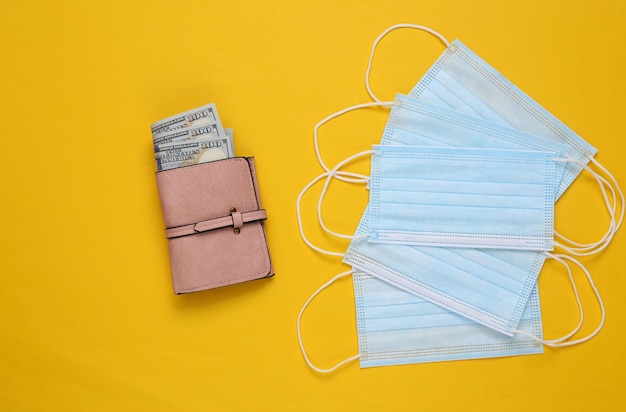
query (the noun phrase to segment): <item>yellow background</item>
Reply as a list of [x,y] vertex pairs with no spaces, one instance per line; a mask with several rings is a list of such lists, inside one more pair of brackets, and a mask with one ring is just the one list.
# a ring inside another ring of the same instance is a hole
[[[324,257],[310,250],[299,238],[294,203],[301,188],[321,170],[314,156],[312,128],[325,116],[348,105],[370,101],[362,81],[372,42],[386,27],[400,22],[429,25],[451,40],[458,38],[599,149],[597,157],[625,185],[626,2],[622,1],[362,1],[319,0],[314,2],[206,1],[23,1],[0,2],[0,219],[0,411],[24,411],[461,410],[624,410],[626,317],[625,236],[622,232],[600,257],[582,259],[594,275],[607,307],[607,324],[599,335],[585,344],[531,356],[361,369],[355,361],[327,377],[313,372],[305,365],[296,340],[295,319],[306,298],[332,275],[347,269],[337,259]],[[266,226],[276,278],[183,296],[172,294],[166,243],[155,184],[150,129],[151,122],[214,101],[225,126],[234,128],[236,154],[256,156],[262,201],[270,216]],[[357,352],[352,283],[346,278],[321,294],[303,317],[303,335],[313,361],[324,368]],[[413,30],[396,31],[381,43],[372,74],[372,86],[381,99],[392,99],[396,92],[408,92],[444,48],[433,36]],[[320,130],[321,149],[329,166],[379,141],[386,117],[385,110],[367,110],[342,117]],[[573,238],[591,241],[600,236],[608,220],[595,185],[588,176],[580,178],[557,205],[556,228]],[[563,269],[552,262],[543,269],[540,284],[546,337],[558,336],[577,324],[576,309]],[[324,210],[331,229],[353,231],[368,196],[362,188],[333,182]],[[312,217],[319,186],[304,198],[305,227],[316,244],[341,251],[347,243],[322,236]],[[599,320],[597,306],[582,276],[577,272],[587,316],[584,332],[592,330]],[[363,161],[351,169],[368,171]]]

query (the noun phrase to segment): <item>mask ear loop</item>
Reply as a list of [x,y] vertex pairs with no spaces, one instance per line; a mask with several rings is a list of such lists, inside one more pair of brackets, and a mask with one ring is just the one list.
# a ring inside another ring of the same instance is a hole
[[579,311],[579,321],[577,325],[571,332],[560,338],[550,340],[546,340],[549,342],[556,343],[564,341],[570,338],[579,331],[582,326],[584,319],[584,313],[577,286],[573,278],[572,272],[570,267],[561,259],[558,256],[548,253],[547,254],[548,257],[553,259],[562,264],[567,269],[568,275],[577,303]]
[[[374,153],[374,150],[367,150],[353,155],[345,159],[336,165],[334,168],[327,172],[319,175],[310,181],[301,191],[296,201],[296,212],[300,236],[305,243],[314,250],[323,254],[334,256],[343,257],[345,253],[331,251],[323,249],[313,244],[305,235],[303,226],[301,208],[301,202],[304,195],[313,185],[325,177],[326,181],[318,201],[318,220],[323,229],[327,232],[341,238],[350,239],[357,236],[339,234],[327,228],[323,221],[321,211],[323,198],[325,195],[329,185],[330,180],[338,173],[342,173],[338,170],[346,164],[360,157]],[[369,177],[362,175],[366,178],[365,182],[369,181]]]
[[[616,204],[617,200],[613,186],[619,195],[621,208],[620,209],[620,215],[617,221],[618,222],[612,221],[613,229],[611,232],[607,232],[601,241],[596,243],[606,242],[607,237],[612,238],[622,225],[624,214],[624,195],[615,177],[605,168],[593,158],[590,158],[591,162],[608,176],[613,184],[612,186],[604,179],[601,180],[608,186],[611,191],[613,201],[612,212],[613,218],[616,214],[617,206]],[[587,252],[595,247],[597,243],[585,244],[581,244],[568,239],[557,233],[555,234],[559,237],[572,245],[577,246],[576,248],[570,248],[569,252],[578,256],[582,256],[581,252]],[[558,246],[563,247],[563,244]],[[586,253],[591,254],[596,252]],[[589,171],[592,171],[588,168]]]
[[[610,179],[613,184],[613,186],[607,183],[608,186],[615,189],[619,195],[620,199],[620,215],[618,219],[616,224],[615,231],[619,230],[623,222],[624,216],[624,195],[622,190],[616,178],[602,165],[598,161],[591,157],[591,162],[603,172]],[[615,215],[616,207],[616,197],[613,197],[613,210]]]
[[[392,107],[394,103],[392,102],[382,102],[379,101],[375,102],[371,102],[349,106],[330,115],[323,119],[314,126],[314,143],[315,151],[318,161],[323,169],[327,172],[331,170],[325,163],[322,158],[319,146],[319,142],[318,131],[321,126],[331,120],[354,110],[356,110],[371,107]],[[367,182],[368,176],[356,173],[340,171],[334,175],[338,179],[346,182],[357,183]]]
[[302,198],[307,191],[316,183],[320,180],[328,176],[330,174],[327,172],[319,175],[310,181],[301,191],[296,201],[296,211],[299,230],[300,235],[303,241],[312,249],[320,253],[332,256],[343,257],[344,253],[340,252],[336,252],[323,249],[313,244],[305,235],[302,221],[301,208],[301,202]]
[[[387,29],[376,38],[372,47],[365,75],[365,82],[368,93],[374,102],[359,104],[345,108],[326,117],[316,124],[314,128],[314,143],[316,155],[319,163],[326,172],[330,172],[330,168],[323,161],[319,147],[318,131],[320,127],[329,121],[350,111],[368,107],[374,107],[378,106],[387,107],[392,107],[395,102],[383,102],[374,95],[369,83],[369,79],[376,48],[379,42],[390,32],[397,29],[406,28],[422,30],[434,35],[438,38],[449,48],[450,42],[444,36],[434,30],[422,25],[410,24],[396,24]],[[338,172],[335,177],[342,181],[358,183],[367,181],[367,176],[349,172]]]
[[[567,238],[559,233],[555,231],[555,236],[573,246],[569,246],[556,242],[555,245],[574,255],[581,256],[597,253],[606,247],[614,235],[616,230],[615,212],[616,210],[616,199],[615,192],[605,179],[593,172],[587,167],[583,167],[583,169],[589,171],[596,180],[600,188],[608,211],[610,216],[609,228],[600,240],[592,243],[584,244],[579,243]],[[613,202],[612,207],[605,188],[605,184],[611,192]]]
[[[624,215],[624,195],[618,183],[612,174],[596,161],[592,157],[591,161],[599,167],[612,181],[613,186],[603,177],[593,170],[587,165],[580,161],[571,158],[554,160],[558,161],[573,162],[578,164],[592,175],[600,187],[610,218],[609,228],[602,238],[596,242],[585,244],[578,243],[569,239],[555,231],[555,236],[570,245],[566,245],[555,241],[556,246],[575,256],[586,256],[598,253],[606,248],[610,243],[622,224]],[[616,190],[620,200],[620,215],[617,222],[615,218],[617,212],[617,199]],[[612,203],[606,191],[605,186],[610,190]]]
[[[571,332],[560,338],[550,340],[542,339],[527,332],[520,330],[514,329],[513,332],[522,334],[527,336],[538,342],[551,347],[562,347],[575,345],[589,340],[596,336],[604,326],[606,314],[603,301],[595,284],[587,268],[578,261],[570,256],[562,254],[553,254],[547,253],[548,257],[554,259],[563,264],[567,267],[569,276],[574,290],[580,313],[580,320],[578,326]],[[598,302],[601,312],[601,319],[599,324],[595,330],[585,337],[571,341],[564,341],[575,334],[580,329],[583,319],[582,305],[569,267],[562,259],[571,261],[581,269],[585,274]]]
[[322,369],[314,365],[310,360],[304,347],[301,332],[301,319],[305,310],[312,300],[323,290],[339,279],[348,275],[352,275],[353,270],[347,271],[337,275],[324,284],[311,295],[304,304],[298,315],[296,325],[299,344],[303,356],[308,365],[314,370],[320,373],[330,373],[345,364],[360,358],[360,354],[351,357],[340,362],[334,366],[328,369]]
[[380,41],[388,34],[392,31],[405,28],[421,30],[429,33],[435,36],[440,40],[449,48],[450,42],[445,37],[436,31],[425,26],[414,24],[397,24],[392,26],[391,26],[381,33],[375,40],[372,47],[365,75],[365,85],[368,93],[375,102],[380,102],[380,101],[371,89],[369,79],[375,53],[375,51]]
[[[335,232],[329,229],[324,223],[322,215],[322,210],[323,200],[325,196],[332,178],[335,177],[341,167],[346,164],[360,157],[373,154],[374,150],[368,150],[356,154],[349,157],[339,163],[329,172],[318,200],[318,207],[317,211],[318,217],[318,221],[323,230],[334,236],[345,239],[352,239],[357,238],[366,237],[369,235],[348,235]],[[363,183],[369,182],[369,176],[367,178]]]

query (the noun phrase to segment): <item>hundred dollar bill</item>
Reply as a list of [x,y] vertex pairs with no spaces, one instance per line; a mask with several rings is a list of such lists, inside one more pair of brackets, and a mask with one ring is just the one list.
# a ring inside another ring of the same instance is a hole
[[169,143],[156,147],[155,145],[155,155],[158,171],[173,169],[179,167],[201,163],[233,157],[226,138],[219,138],[215,139],[206,139],[182,142],[178,143]]
[[224,137],[228,140],[229,150],[233,157],[234,153],[233,128],[224,128],[225,135],[220,136],[216,125],[204,125],[206,126],[190,127],[181,129],[178,131],[173,132],[154,139],[154,145],[156,146],[169,143],[189,141],[204,138],[209,138]]
[[182,128],[173,132],[168,133],[153,139],[153,145],[160,145],[175,142],[181,142],[211,136],[215,138],[223,138],[227,136],[226,131],[224,134],[220,134],[219,129],[217,124],[214,123],[205,125],[193,127]]
[[181,128],[199,126],[209,124],[215,124],[218,129],[220,137],[224,135],[224,131],[214,102],[167,118],[151,124],[151,128],[153,139],[172,132]]
[[[233,157],[234,155],[230,142],[228,138],[217,138],[210,136],[207,136],[193,140],[167,143],[154,146],[155,156],[158,157],[165,157],[173,155],[182,151],[188,151],[200,148],[214,147],[218,147],[222,148],[228,157]],[[218,142],[216,143],[210,143],[212,142]]]

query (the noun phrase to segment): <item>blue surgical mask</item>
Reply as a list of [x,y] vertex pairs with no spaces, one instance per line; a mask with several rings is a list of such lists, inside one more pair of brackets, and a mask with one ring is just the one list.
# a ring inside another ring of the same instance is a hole
[[[604,194],[606,187],[610,191],[614,200],[618,194],[623,197],[613,177],[613,186],[584,164],[588,161],[570,146],[505,127],[474,117],[469,116],[410,97],[397,95],[381,140],[383,145],[409,145],[447,147],[463,147],[515,150],[529,150],[551,152],[559,159],[556,164],[556,174],[563,176],[560,180],[556,193],[557,199],[571,184],[572,170],[576,169],[576,174],[583,168],[589,171],[599,183]],[[558,240],[554,243],[574,255],[580,255],[597,253],[606,247],[621,224],[622,214],[618,222],[615,218],[616,212],[605,197],[611,220],[607,233],[597,242],[580,247],[564,247],[559,242],[563,239],[565,244],[574,243],[555,232]]]
[[553,250],[553,221],[556,186],[561,177],[556,174],[556,164],[553,153],[530,151],[514,151],[433,147],[375,145],[371,168],[369,242],[427,246],[541,250]]
[[[550,113],[458,40],[454,40],[445,51],[411,91],[409,96],[446,107],[458,112],[463,113],[534,135],[568,145],[578,152],[580,156],[588,161],[596,154],[597,150],[562,122]],[[570,164],[571,174],[568,178],[572,182],[581,169]]]
[[545,253],[535,251],[463,248],[424,247],[370,242],[364,235],[370,233],[369,225],[370,213],[369,207],[363,215],[354,237],[344,257],[343,261],[357,270],[362,271],[399,288],[506,335],[512,336],[519,323],[546,257]]
[[[536,354],[543,352],[542,344],[553,346],[566,346],[580,343],[596,335],[604,323],[604,315],[600,324],[593,333],[582,339],[571,341],[566,341],[579,331],[582,325],[582,306],[572,277],[569,273],[580,311],[580,321],[572,331],[559,339],[544,340],[542,336],[542,320],[537,287],[533,287],[517,328],[513,330],[515,336],[506,336],[444,309],[439,306],[393,286],[389,283],[355,269],[337,275],[312,294],[302,307],[297,318],[297,332],[301,350],[307,364],[317,372],[326,373],[332,372],[343,365],[359,359],[361,368],[457,360]],[[353,281],[356,312],[359,353],[326,369],[314,365],[305,350],[301,332],[301,324],[303,313],[315,296],[337,280],[353,274]],[[603,311],[602,302],[595,291]]]
[[[526,335],[520,333],[512,337],[504,335],[393,286],[388,283],[359,271],[354,271],[353,277],[360,360],[361,368],[370,367],[445,361],[522,355],[543,353],[543,345]],[[542,337],[542,321],[537,289],[534,287],[527,304],[523,310],[518,328],[534,336]]]
[[[381,145],[402,145],[473,148],[553,152],[555,157],[576,159],[580,162],[586,161],[577,152],[567,145],[525,133],[466,115],[407,96],[397,95],[383,134]],[[557,189],[557,199],[568,188],[571,181],[567,179],[561,179]],[[558,162],[556,166],[558,174],[562,176],[568,162]],[[578,166],[577,162],[572,164]]]
[[[537,340],[542,338],[542,323],[538,292],[534,287],[527,304],[523,311],[519,325],[519,333],[512,337],[506,336],[416,296],[360,271],[356,270],[340,274],[319,288],[307,301],[298,315],[297,328],[300,346],[305,359],[311,368],[319,372],[328,373],[349,362],[359,359],[361,368],[445,361],[513,356],[543,353],[543,346]],[[336,280],[351,273],[353,280],[359,353],[327,369],[317,367],[310,359],[305,349],[301,333],[301,320],[305,309],[316,295]]]
[[[562,144],[566,144],[577,153],[573,161],[567,162],[563,179],[558,194],[572,183],[588,162],[592,162],[609,177],[610,181],[607,186],[613,192],[613,197],[619,196],[623,205],[624,197],[617,182],[608,171],[593,158],[597,152],[595,148],[502,75],[458,40],[451,43],[428,71],[411,91],[409,96],[437,105],[445,107],[457,112],[485,120]],[[582,245],[557,234],[560,239],[558,244],[569,253],[580,256],[594,254],[604,249],[610,242],[622,223],[624,211],[622,206],[621,215],[615,220],[616,207],[610,208],[611,220],[609,229],[604,237],[598,242]]]

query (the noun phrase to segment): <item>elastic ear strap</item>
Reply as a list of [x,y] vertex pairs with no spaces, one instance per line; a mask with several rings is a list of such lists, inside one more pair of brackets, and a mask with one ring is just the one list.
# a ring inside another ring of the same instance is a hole
[[[620,201],[620,213],[615,226],[615,233],[619,230],[623,222],[624,216],[624,195],[622,190],[616,178],[601,164],[594,158],[591,158],[591,162],[603,172],[611,181],[615,189],[619,195]],[[614,215],[616,210],[616,198],[614,197],[613,207]],[[610,183],[608,187],[611,187]]]
[[301,200],[304,195],[315,183],[329,175],[329,173],[327,172],[319,175],[312,180],[303,188],[298,197],[296,201],[296,209],[299,232],[302,239],[309,247],[318,252],[324,254],[334,256],[343,257],[344,253],[325,250],[315,245],[309,241],[304,232],[301,211]]
[[[555,259],[566,266],[573,286],[581,315],[579,325],[571,332],[567,335],[558,339],[548,340],[542,339],[527,332],[519,330],[513,330],[514,333],[519,333],[527,336],[538,342],[551,347],[562,347],[575,345],[589,340],[598,334],[604,325],[606,314],[604,304],[597,288],[588,270],[577,260],[568,255],[560,254],[548,254],[548,257]],[[588,335],[579,339],[571,341],[564,341],[574,335],[580,328],[583,319],[582,312],[582,306],[569,266],[562,260],[564,259],[569,260],[578,266],[585,274],[598,302],[601,312],[601,319],[596,329]]]
[[[333,177],[335,177],[341,167],[350,162],[360,157],[373,154],[375,152],[372,150],[368,150],[356,154],[349,157],[345,159],[336,165],[332,170],[327,173],[327,177],[321,193],[318,200],[318,207],[317,211],[318,217],[318,221],[323,230],[332,235],[341,238],[348,239],[352,239],[359,236],[341,234],[333,231],[328,228],[325,224],[323,220],[322,213],[322,208],[323,200],[325,196],[330,183]],[[361,183],[366,183],[370,180],[368,176],[367,180],[360,182]]]
[[[326,178],[325,184],[318,200],[318,208],[317,213],[318,217],[318,221],[321,226],[326,232],[341,238],[350,239],[356,236],[342,234],[332,231],[324,224],[321,211],[323,199],[327,191],[330,180],[338,174],[343,173],[338,170],[339,169],[346,164],[360,157],[372,154],[372,150],[367,151],[364,151],[351,156],[338,163],[333,169],[325,173],[320,174],[308,183],[301,191],[296,201],[296,209],[299,232],[302,239],[309,247],[318,252],[329,255],[343,257],[344,253],[325,250],[313,244],[305,235],[303,226],[301,208],[301,202],[304,195],[311,187],[321,179]],[[370,177],[364,176],[367,182]],[[360,180],[357,182],[364,182]]]
[[[584,244],[576,242],[566,237],[555,231],[555,236],[573,246],[566,245],[555,242],[555,245],[563,249],[569,253],[576,256],[584,256],[597,253],[604,249],[610,242],[616,230],[615,213],[617,206],[615,192],[611,185],[603,177],[592,171],[587,165],[582,165],[582,168],[590,173],[599,185],[607,210],[610,216],[609,227],[601,239],[595,242]],[[612,205],[605,188],[605,184],[611,192],[613,203]]]
[[[393,102],[369,102],[367,103],[353,105],[338,111],[328,116],[316,124],[314,128],[314,145],[317,158],[319,163],[326,172],[330,172],[330,168],[325,163],[322,158],[319,146],[318,130],[322,125],[335,118],[354,110],[371,107],[389,107],[393,106]],[[349,172],[337,172],[336,178],[343,181],[356,183],[360,182],[367,181],[367,176]]]
[[401,29],[405,28],[421,30],[432,34],[438,38],[449,48],[450,43],[444,36],[434,30],[429,28],[425,26],[413,24],[398,24],[391,26],[381,33],[375,40],[372,47],[368,64],[365,75],[365,83],[367,91],[370,96],[375,102],[381,102],[373,92],[371,88],[369,79],[375,51],[379,42],[389,33],[397,29]]
[[[581,165],[581,167],[592,175],[600,187],[610,218],[609,227],[601,239],[596,242],[586,244],[582,244],[569,239],[555,231],[555,236],[570,245],[566,245],[556,242],[555,245],[563,249],[574,256],[586,256],[598,253],[607,247],[622,224],[624,215],[624,195],[619,185],[613,175],[605,169],[605,168],[592,158],[591,161],[601,169],[611,180],[613,184],[609,183],[606,179],[594,171],[587,165],[577,160],[571,159],[567,159],[567,161],[572,161]],[[620,215],[616,222],[617,206],[617,202],[618,194],[620,199]],[[605,188],[607,186],[611,193],[611,198],[610,200]]]
[[313,299],[323,290],[339,279],[353,273],[351,269],[350,271],[344,272],[337,275],[324,284],[313,293],[307,300],[299,312],[297,319],[297,332],[300,348],[304,358],[308,365],[314,370],[320,373],[328,373],[332,372],[343,365],[359,358],[360,354],[351,357],[340,362],[334,366],[328,369],[322,369],[315,366],[310,360],[304,347],[304,346],[301,334],[301,318],[306,308]]
[[547,254],[548,257],[553,259],[562,264],[567,269],[568,275],[577,303],[579,311],[579,321],[577,325],[571,332],[560,338],[550,340],[546,340],[546,342],[554,343],[558,343],[567,340],[579,331],[583,323],[584,319],[584,314],[582,305],[576,284],[573,278],[572,272],[569,266],[561,259],[557,256],[548,252]]

